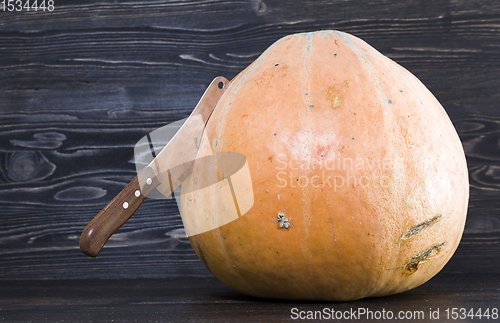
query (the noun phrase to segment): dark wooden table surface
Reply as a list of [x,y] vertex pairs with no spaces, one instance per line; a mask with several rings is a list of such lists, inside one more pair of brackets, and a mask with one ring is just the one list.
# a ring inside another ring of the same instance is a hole
[[130,321],[191,319],[195,321],[246,320],[278,321],[290,319],[290,307],[315,309],[326,304],[261,301],[240,296],[212,280],[187,241],[176,204],[171,201],[147,200],[135,215],[113,237],[97,259],[86,258],[78,249],[78,238],[85,225],[134,177],[133,148],[137,141],[153,130],[188,116],[209,82],[219,74],[231,79],[276,40],[288,34],[325,29],[337,29],[358,36],[413,73],[431,90],[447,111],[462,140],[468,163],[471,185],[469,211],[464,236],[455,255],[437,278],[418,289],[399,296],[334,305],[344,309],[361,306],[392,309],[448,308],[453,306],[471,308],[498,305],[500,261],[500,0],[350,0],[181,0],[88,0],[54,0],[54,11],[22,12],[0,11],[0,294],[1,304],[0,319],[29,321],[38,314],[36,321],[86,321],[90,318],[120,319]]
[[[243,296],[230,289],[213,278],[142,279],[132,280],[104,280],[100,281],[80,280],[20,281],[4,282],[0,288],[0,322],[277,322],[294,321],[318,311],[322,312],[324,321],[331,321],[328,315],[342,315],[347,319],[337,321],[370,322],[378,321],[411,322],[452,321],[463,322],[500,322],[498,315],[500,308],[500,275],[486,275],[440,274],[419,288],[397,295],[342,303],[296,302],[277,300],[266,300]],[[483,315],[488,308],[490,316],[477,316],[479,309]],[[320,321],[317,313],[316,319],[309,322]]]

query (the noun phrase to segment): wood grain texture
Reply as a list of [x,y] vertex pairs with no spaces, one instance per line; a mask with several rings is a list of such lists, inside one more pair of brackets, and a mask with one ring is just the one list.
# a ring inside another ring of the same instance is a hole
[[[90,280],[15,281],[4,282],[0,287],[0,321],[11,322],[124,322],[273,322],[298,322],[293,310],[304,311],[303,316],[309,311],[333,310],[342,313],[362,313],[363,308],[375,312],[392,312],[395,322],[412,321],[408,319],[397,319],[400,311],[420,322],[443,322],[452,321],[451,312],[454,307],[462,318],[455,321],[464,322],[498,322],[491,314],[498,311],[500,296],[500,275],[471,275],[438,274],[435,278],[418,288],[401,294],[377,298],[369,298],[345,303],[288,301],[284,300],[268,300],[244,296],[232,290],[213,277],[205,278],[186,277],[165,279],[101,280],[97,282]],[[387,319],[375,320],[366,313],[350,317],[353,322],[391,322]],[[481,313],[488,311],[489,317],[465,316],[459,312],[461,308],[467,309],[466,315],[472,308],[475,315],[481,307]],[[432,308],[434,320],[429,316]],[[321,322],[318,318],[309,322]],[[325,321],[331,321],[328,317],[324,316]],[[335,322],[351,320],[335,320],[331,319]],[[439,314],[434,313],[439,309]]]
[[96,260],[88,258],[78,250],[78,238],[86,224],[136,175],[133,160],[133,147],[138,140],[155,129],[188,116],[211,80],[219,74],[231,79],[277,39],[291,33],[324,29],[338,29],[358,36],[412,72],[432,91],[448,112],[463,141],[470,171],[471,193],[469,213],[464,238],[457,252],[443,272],[452,273],[500,273],[500,108],[500,2],[494,0],[380,1],[359,0],[313,1],[218,1],[92,1],[60,0],[53,12],[0,12],[0,279],[151,278],[210,275],[195,255],[186,239],[176,205],[173,201],[146,200],[140,209],[112,238]]

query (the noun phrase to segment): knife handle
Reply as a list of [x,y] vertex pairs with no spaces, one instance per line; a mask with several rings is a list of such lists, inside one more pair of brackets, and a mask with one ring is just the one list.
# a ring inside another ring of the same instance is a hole
[[92,257],[96,257],[104,245],[116,230],[120,228],[136,211],[145,199],[160,183],[157,177],[151,167],[146,167],[110,202],[101,210],[87,226],[82,233],[79,242],[81,251],[87,255]]

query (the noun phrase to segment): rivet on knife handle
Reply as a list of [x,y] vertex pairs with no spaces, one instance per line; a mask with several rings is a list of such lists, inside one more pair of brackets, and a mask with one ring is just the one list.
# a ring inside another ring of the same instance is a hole
[[[135,212],[146,198],[160,183],[151,167],[146,167],[100,212],[96,216],[87,226],[82,233],[80,239],[80,250],[90,257],[96,257],[104,245],[114,232],[124,224]],[[142,183],[146,183],[141,188]]]

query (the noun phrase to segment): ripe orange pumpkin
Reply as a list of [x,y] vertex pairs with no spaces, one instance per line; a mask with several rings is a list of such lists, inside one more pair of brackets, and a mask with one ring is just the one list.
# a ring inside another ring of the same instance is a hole
[[[291,35],[280,39],[234,79],[216,107],[205,129],[213,152],[236,152],[246,156],[252,180],[254,203],[249,211],[227,224],[189,237],[195,252],[208,269],[223,283],[244,294],[267,298],[342,301],[399,293],[420,286],[441,270],[457,248],[465,225],[469,191],[467,166],[461,142],[446,112],[432,94],[416,77],[360,39],[339,31],[321,31]],[[212,191],[203,193],[205,201],[218,199]],[[204,206],[198,202],[195,212],[204,213]],[[181,206],[181,213],[185,212],[184,202],[189,203],[185,194]],[[210,176],[199,172],[195,177]]]

